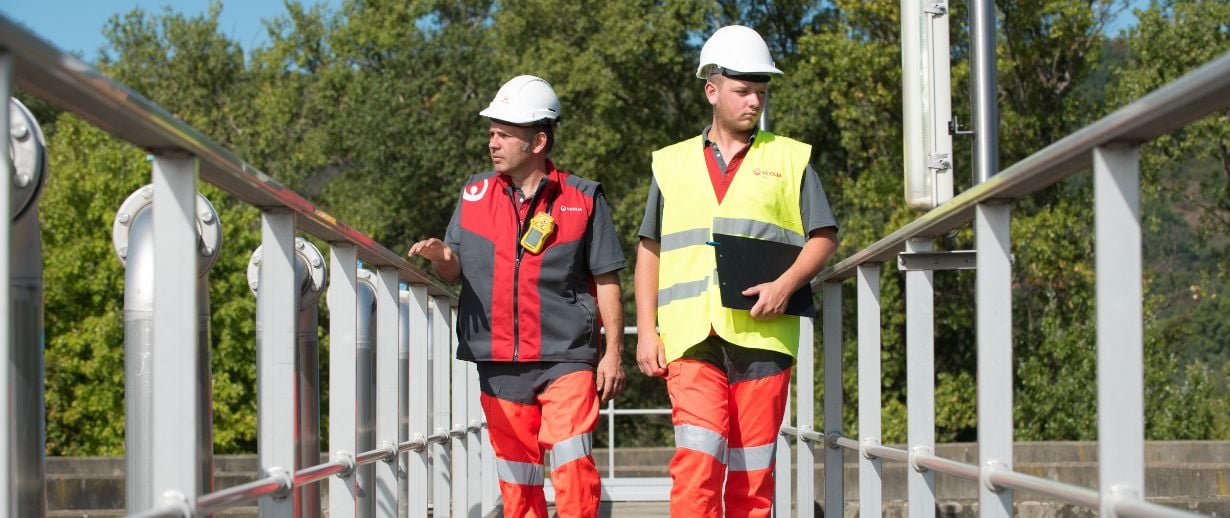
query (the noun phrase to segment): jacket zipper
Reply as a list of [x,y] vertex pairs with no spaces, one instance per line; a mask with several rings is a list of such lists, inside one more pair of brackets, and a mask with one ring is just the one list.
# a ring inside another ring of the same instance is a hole
[[516,249],[514,268],[513,291],[512,295],[514,346],[512,362],[519,362],[519,311],[518,307],[519,291],[519,269],[524,251],[520,243],[521,238],[525,231],[524,223],[530,219],[530,214],[534,209],[539,195],[545,187],[545,182],[540,182],[539,187],[531,198],[524,221],[520,215],[519,205],[515,197],[514,186],[510,183],[508,193],[517,221],[517,232],[514,238],[514,245]]

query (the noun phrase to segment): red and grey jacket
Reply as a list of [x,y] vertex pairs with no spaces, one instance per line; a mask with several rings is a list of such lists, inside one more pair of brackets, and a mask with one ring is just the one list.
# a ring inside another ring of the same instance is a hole
[[[457,358],[470,361],[556,361],[596,363],[600,324],[596,308],[594,276],[624,268],[625,262],[600,185],[557,169],[548,161],[548,174],[533,196],[521,203],[507,175],[488,172],[471,176],[465,184],[444,240],[460,258],[462,283],[456,332],[459,342]],[[546,211],[555,219],[555,231],[547,238],[545,248],[535,255],[519,245],[531,217]]]

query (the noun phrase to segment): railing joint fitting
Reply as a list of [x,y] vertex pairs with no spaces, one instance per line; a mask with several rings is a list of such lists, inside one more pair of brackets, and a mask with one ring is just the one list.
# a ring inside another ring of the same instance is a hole
[[411,450],[420,453],[426,450],[428,443],[427,439],[420,434],[416,433],[410,441],[409,440]]
[[294,487],[294,477],[288,470],[278,467],[273,467],[268,469],[269,477],[273,479],[278,483],[279,489],[271,495],[274,500],[282,500],[292,495]]
[[825,445],[828,449],[832,449],[835,450],[839,448],[838,440],[843,436],[839,431],[834,431],[825,433],[823,437]]
[[343,466],[343,470],[335,475],[339,478],[346,479],[353,475],[356,466],[354,456],[351,452],[343,451],[335,451],[334,458],[335,462],[340,462]]
[[917,472],[922,473],[928,471],[928,468],[921,466],[918,462],[919,457],[932,455],[933,451],[931,447],[924,445],[919,445],[911,448],[908,455],[908,462],[911,468]]
[[880,445],[879,444],[878,440],[868,437],[860,440],[860,454],[865,458],[869,460],[876,460],[878,457],[871,453],[870,448]]
[[992,480],[995,473],[1012,470],[1007,463],[993,459],[986,462],[986,464],[980,472],[980,478],[983,486],[992,492],[999,493],[1005,490],[1006,488],[997,484]]
[[467,430],[470,433],[477,434],[481,431],[483,423],[477,420],[471,420],[468,425]]
[[379,448],[385,450],[385,455],[383,461],[391,464],[397,462],[398,453],[398,449],[395,443],[388,441],[382,441],[379,446]]
[[184,518],[191,518],[195,517],[194,506],[182,492],[174,490],[168,490],[163,493],[163,501],[165,507],[176,508]]
[[449,432],[449,436],[455,439],[460,439],[464,437],[466,433],[466,426],[460,423],[455,423]]

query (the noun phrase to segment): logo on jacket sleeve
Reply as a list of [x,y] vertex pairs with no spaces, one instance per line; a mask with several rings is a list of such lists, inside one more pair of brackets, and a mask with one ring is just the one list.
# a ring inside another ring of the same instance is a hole
[[484,179],[480,189],[479,185],[475,184],[470,185],[465,188],[462,194],[462,198],[467,201],[478,201],[482,199],[487,191],[489,186],[489,179]]

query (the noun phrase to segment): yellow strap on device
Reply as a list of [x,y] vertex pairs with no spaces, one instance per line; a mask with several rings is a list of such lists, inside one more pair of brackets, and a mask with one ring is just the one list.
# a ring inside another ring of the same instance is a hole
[[548,238],[553,232],[555,228],[554,218],[546,212],[536,214],[529,222],[528,229],[522,237],[520,243],[523,248],[533,254],[538,254],[543,249]]

